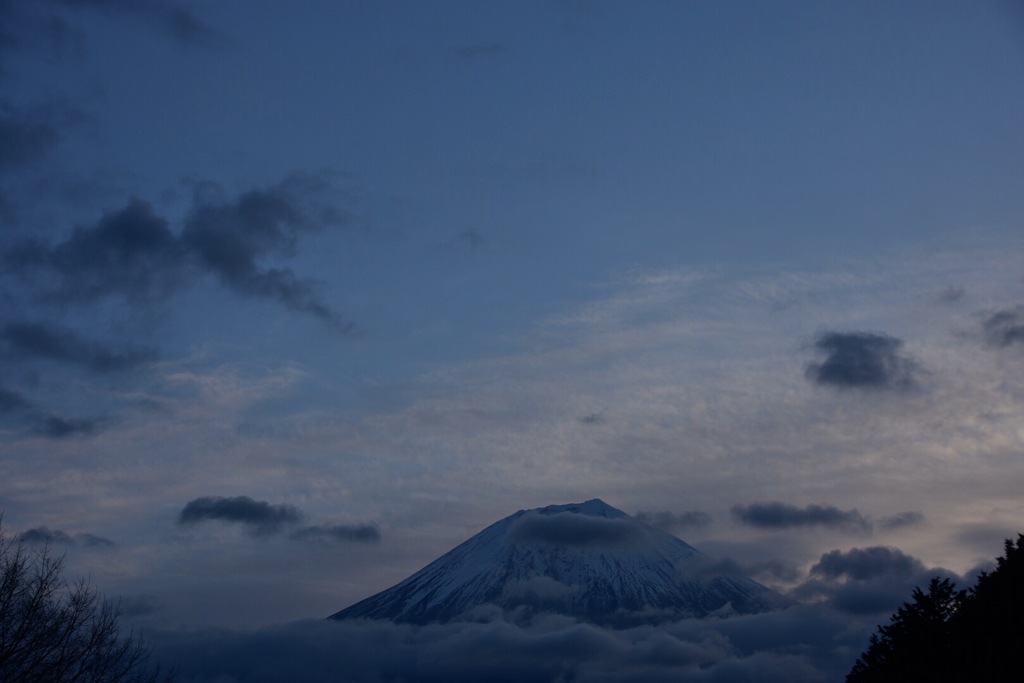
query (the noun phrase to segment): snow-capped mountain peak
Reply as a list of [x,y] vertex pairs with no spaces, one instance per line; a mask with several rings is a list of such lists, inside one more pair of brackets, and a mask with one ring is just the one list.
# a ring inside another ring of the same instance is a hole
[[515,613],[555,612],[598,623],[629,623],[687,616],[704,616],[714,612],[756,612],[783,606],[785,599],[742,574],[719,570],[711,559],[673,535],[643,523],[597,498],[582,503],[558,505],[519,511],[490,526],[398,584],[332,615],[332,619],[368,618],[417,623],[458,620],[490,605]]

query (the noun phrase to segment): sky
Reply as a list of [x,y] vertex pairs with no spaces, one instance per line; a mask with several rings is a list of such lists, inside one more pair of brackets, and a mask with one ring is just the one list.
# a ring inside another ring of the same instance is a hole
[[[323,2],[119,0],[0,0],[0,501],[6,535],[65,553],[68,571],[121,600],[126,622],[148,634],[188,681],[276,680],[238,667],[253,657],[301,658],[308,680],[345,670],[349,680],[399,679],[414,664],[447,680],[494,678],[519,663],[518,680],[681,680],[824,680],[848,669],[874,627],[931,574],[969,579],[1024,527],[1024,127],[1024,6],[1014,0],[871,2]],[[364,630],[321,619],[401,580],[478,531],[517,510],[594,498],[651,522],[803,603],[779,615],[616,632],[554,620],[524,630],[506,623]]]

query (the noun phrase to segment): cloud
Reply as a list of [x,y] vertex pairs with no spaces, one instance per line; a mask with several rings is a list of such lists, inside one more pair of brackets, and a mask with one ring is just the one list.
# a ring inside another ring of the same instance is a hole
[[108,372],[132,370],[156,360],[157,354],[154,350],[134,348],[109,349],[103,345],[84,339],[68,328],[37,322],[17,322],[8,324],[0,328],[0,342],[6,346],[7,355],[15,357],[32,357],[64,362],[85,367],[96,372]]
[[109,548],[116,545],[108,539],[88,533],[82,533],[72,536],[61,530],[52,530],[45,526],[41,526],[22,532],[19,536],[19,540],[28,544],[41,545],[73,545],[80,544],[87,548]]
[[0,413],[11,413],[22,412],[31,409],[31,403],[26,400],[19,392],[0,386]]
[[252,683],[280,680],[299,680],[315,683],[340,680],[351,682],[443,681],[454,683],[485,681],[528,683],[572,680],[576,683],[757,681],[766,683],[841,680],[865,643],[872,625],[851,622],[826,607],[800,607],[752,616],[685,620],[625,629],[604,628],[558,616],[540,614],[527,625],[514,623],[499,612],[482,616],[481,621],[416,626],[380,621],[303,621],[252,631],[146,632],[158,658],[175,663],[181,683],[210,683],[217,681]]
[[0,171],[29,166],[41,160],[57,145],[61,138],[62,129],[74,121],[80,120],[81,116],[80,112],[55,105],[30,109],[19,108],[8,101],[0,101]]
[[816,384],[836,387],[842,389],[856,388],[875,389],[908,389],[915,386],[919,367],[915,361],[898,353],[904,342],[889,335],[864,332],[826,332],[819,334],[813,345],[814,349],[825,356],[824,361],[807,365],[806,376]]
[[820,526],[851,529],[859,531],[870,531],[871,525],[856,509],[845,511],[831,506],[811,505],[801,508],[780,502],[763,502],[745,506],[737,504],[731,508],[732,514],[743,523],[754,527],[766,529],[779,529],[808,526]]
[[834,550],[822,555],[820,559],[811,569],[811,575],[832,578],[846,577],[860,581],[882,577],[908,577],[925,569],[921,561],[895,548],[879,546],[864,548],[854,548],[846,552]]
[[709,525],[711,521],[711,515],[701,511],[693,510],[676,514],[667,511],[647,512],[637,512],[633,517],[639,521],[662,530],[670,532]]
[[585,547],[593,545],[622,545],[640,541],[647,535],[642,526],[628,519],[610,519],[570,513],[546,514],[535,511],[529,511],[513,522],[508,531],[508,537],[512,542],[521,543],[537,542],[570,547]]
[[232,200],[226,199],[219,188],[208,183],[197,186],[193,210],[181,234],[180,243],[196,262],[218,276],[227,287],[239,294],[276,299],[291,309],[307,312],[328,320],[336,316],[315,294],[313,281],[299,279],[290,269],[260,267],[259,260],[271,255],[290,256],[294,254],[299,233],[316,228],[323,218],[309,215],[302,203],[302,197],[311,191],[321,190],[325,187],[313,177],[295,175],[273,187],[247,192]]
[[879,546],[864,548],[854,548],[848,551],[835,550],[825,553],[811,569],[809,579],[790,593],[792,597],[807,601],[824,601],[840,612],[852,615],[875,615],[879,618],[893,611],[903,602],[909,599],[914,586],[926,586],[931,578],[936,576],[961,581],[959,576],[943,568],[928,568],[918,559],[895,548]]
[[289,536],[292,540],[309,541],[329,541],[375,543],[379,542],[381,538],[380,530],[374,525],[315,525],[302,528],[292,532]]
[[236,497],[199,497],[186,504],[179,514],[178,523],[182,525],[194,525],[204,521],[215,520],[240,523],[250,528],[253,533],[258,535],[271,534],[280,531],[282,526],[300,522],[304,516],[296,507],[287,504],[275,505],[261,501],[256,501],[246,495]]
[[97,432],[101,426],[101,420],[95,419],[86,419],[68,418],[50,414],[39,418],[34,431],[40,435],[49,438],[59,439],[82,435],[91,435]]
[[35,544],[71,545],[73,541],[71,537],[63,531],[55,530],[51,530],[47,527],[43,526],[23,531],[19,536],[19,540],[26,543]]
[[[87,303],[115,295],[137,303],[153,297],[163,298],[190,283],[194,272],[212,275],[229,290],[239,295],[275,300],[291,310],[307,313],[336,324],[339,316],[318,296],[316,281],[298,276],[291,269],[264,265],[268,259],[294,257],[301,234],[346,221],[346,214],[334,205],[315,202],[315,196],[329,191],[329,183],[317,175],[293,174],[275,185],[229,197],[214,183],[196,183],[192,205],[179,234],[173,233],[167,220],[156,214],[151,204],[133,197],[122,209],[103,215],[94,226],[76,228],[66,239],[55,244],[38,239],[22,240],[4,254],[5,265],[39,287],[43,299],[62,304]],[[50,287],[46,275],[56,275],[57,287]]]
[[989,346],[1003,348],[1016,344],[1024,344],[1024,304],[1015,307],[995,311],[986,315],[982,321],[982,332]]
[[917,525],[924,522],[924,514],[914,511],[906,511],[891,516],[883,517],[878,520],[878,526],[888,530],[898,529],[904,527]]

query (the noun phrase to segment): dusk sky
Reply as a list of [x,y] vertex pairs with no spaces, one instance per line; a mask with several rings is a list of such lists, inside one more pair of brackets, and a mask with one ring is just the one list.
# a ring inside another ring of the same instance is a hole
[[[89,0],[0,0],[0,505],[5,533],[66,553],[68,572],[123,600],[127,623],[169,639],[214,628],[241,653],[250,629],[312,628],[311,640],[333,638],[313,621],[391,586],[483,528],[519,509],[597,498],[658,525],[782,592],[830,607],[830,632],[856,646],[932,569],[965,578],[1024,528],[1024,11],[1020,1],[706,2],[413,2]],[[857,657],[849,649],[794,674],[780,663],[780,680],[807,679]],[[840,614],[862,622],[844,632]]]

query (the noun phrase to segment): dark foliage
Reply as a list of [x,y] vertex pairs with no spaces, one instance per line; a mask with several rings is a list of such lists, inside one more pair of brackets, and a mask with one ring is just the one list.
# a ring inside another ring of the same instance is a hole
[[1019,653],[1024,651],[1024,535],[1018,535],[1017,542],[1005,541],[1005,556],[997,558],[997,568],[990,573],[982,572],[974,588],[958,592],[950,579],[931,579],[927,593],[916,587],[911,598],[892,617],[889,625],[879,627],[878,633],[871,636],[868,649],[859,658],[846,678],[848,683],[924,680],[931,681],[1000,681],[1019,680]]
[[103,599],[86,582],[68,583],[63,577],[63,560],[50,555],[46,549],[31,551],[23,543],[6,540],[0,527],[0,683],[153,683],[170,680],[149,663],[149,652],[135,635],[121,636],[118,625],[120,611],[116,605]]

